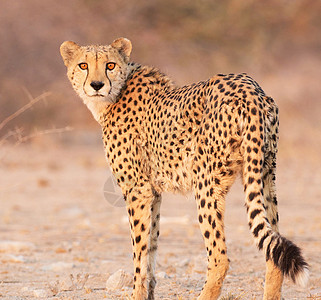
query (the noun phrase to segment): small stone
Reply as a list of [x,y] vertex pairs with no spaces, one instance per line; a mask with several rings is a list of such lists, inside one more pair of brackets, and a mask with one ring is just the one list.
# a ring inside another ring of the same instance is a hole
[[74,266],[74,264],[72,263],[61,262],[57,262],[49,265],[43,266],[41,269],[44,271],[50,271],[59,272],[64,270],[73,268]]
[[189,258],[185,258],[187,259],[184,259],[176,263],[176,266],[179,267],[185,267],[189,265],[191,261]]
[[165,273],[167,272],[161,271],[163,272],[159,272],[156,274],[156,278],[162,279],[166,279],[171,278]]
[[34,290],[33,293],[34,297],[41,298],[48,298],[50,296],[46,290],[42,289],[36,289],[38,290]]
[[82,222],[79,222],[78,227],[79,228],[83,229],[87,229],[91,227],[92,226],[91,222],[89,218],[85,218],[80,221]]
[[24,295],[25,296],[30,294],[30,288],[26,286],[24,287],[22,287],[20,291],[20,295]]
[[79,218],[84,216],[85,214],[84,210],[77,206],[73,206],[73,207],[66,208],[61,211],[61,214],[66,217],[71,218]]
[[5,254],[4,255],[0,260],[5,263],[5,262],[12,263],[24,263],[26,261],[24,257],[21,255]]
[[107,280],[106,284],[106,288],[110,290],[117,290],[127,286],[132,286],[133,282],[133,280],[132,275],[128,273],[121,269],[119,269],[119,270],[112,274]]
[[35,249],[35,245],[33,243],[27,242],[18,241],[2,240],[4,241],[0,241],[0,252],[14,252],[31,251]]

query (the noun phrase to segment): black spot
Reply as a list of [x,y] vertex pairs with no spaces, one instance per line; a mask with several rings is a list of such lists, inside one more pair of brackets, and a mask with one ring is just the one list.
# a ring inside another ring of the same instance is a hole
[[210,235],[209,231],[205,231],[204,235],[206,239],[207,238],[208,239]]
[[139,220],[134,220],[134,227],[135,225],[136,227],[139,222]]
[[266,233],[260,240],[260,241],[258,245],[259,250],[261,250],[263,247],[264,240],[269,236],[269,233]]
[[253,168],[253,172],[255,173],[259,173],[261,171],[257,168]]
[[216,231],[216,237],[217,239],[220,238],[221,235],[219,231]]
[[251,113],[254,115],[258,114],[257,113],[257,111],[255,107],[254,106],[251,110]]
[[132,202],[136,201],[137,199],[137,197],[136,196],[132,196]]
[[256,209],[252,211],[250,215],[250,218],[253,219],[260,213],[262,212],[262,209]]
[[254,197],[255,198],[257,194],[253,192],[252,191],[249,195],[249,200],[252,201],[253,201]]
[[254,178],[253,177],[249,177],[248,179],[248,183],[251,184],[254,182]]
[[205,199],[201,200],[201,207],[203,208],[205,205],[205,200],[203,200]]
[[141,240],[141,236],[140,235],[135,238],[136,243],[139,243]]
[[264,223],[260,223],[255,229],[254,227],[253,233],[255,237],[258,237],[259,231],[260,231],[264,228],[265,224]]
[[203,218],[202,215],[199,215],[199,222],[202,223],[203,222]]
[[270,257],[270,248],[272,243],[275,239],[275,236],[272,236],[270,241],[266,249],[266,259],[267,261]]

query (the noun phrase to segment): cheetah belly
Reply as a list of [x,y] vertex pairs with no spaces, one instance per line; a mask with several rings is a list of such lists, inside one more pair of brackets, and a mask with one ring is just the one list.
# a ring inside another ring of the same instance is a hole
[[193,142],[189,142],[185,145],[180,147],[170,147],[170,149],[173,149],[171,154],[169,156],[166,152],[166,148],[162,151],[158,151],[157,155],[153,154],[150,157],[150,168],[151,180],[154,188],[158,193],[164,192],[185,193],[189,192],[192,188],[193,177],[192,173],[194,157],[194,153],[192,145],[187,145]]

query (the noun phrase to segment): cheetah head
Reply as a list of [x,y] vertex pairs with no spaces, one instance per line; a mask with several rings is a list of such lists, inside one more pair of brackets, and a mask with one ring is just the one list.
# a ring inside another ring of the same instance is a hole
[[128,39],[120,38],[114,41],[111,45],[105,46],[96,45],[86,46],[80,46],[73,42],[69,41],[64,42],[60,48],[60,52],[67,69],[67,75],[74,89],[91,111],[98,122],[103,112],[109,104],[114,103],[120,91],[124,85],[130,71],[130,67],[128,63],[132,47],[131,43]]

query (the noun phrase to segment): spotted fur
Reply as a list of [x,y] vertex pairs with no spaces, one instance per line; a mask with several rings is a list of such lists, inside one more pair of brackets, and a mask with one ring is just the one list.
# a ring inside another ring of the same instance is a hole
[[[267,266],[264,299],[280,299],[283,275],[287,275],[295,282],[302,284],[307,282],[308,268],[299,248],[294,244],[279,234],[275,177],[276,159],[278,136],[278,109],[272,98],[267,96],[258,84],[250,77],[245,74],[216,75],[208,80],[182,87],[175,86],[169,78],[156,69],[128,62],[132,43],[122,38],[115,41],[109,46],[93,46],[81,47],[71,42],[65,42],[61,47],[61,53],[68,70],[68,76],[74,88],[84,101],[102,127],[106,156],[125,198],[130,223],[134,263],[134,285],[132,299],[154,299],[155,275],[155,259],[159,229],[161,193],[165,191],[180,192],[194,191],[198,209],[198,218],[205,243],[208,259],[207,279],[199,299],[217,299],[229,265],[224,232],[225,197],[238,174],[242,175],[249,226],[258,248],[266,254]],[[110,70],[106,67],[108,63],[115,63],[115,69]],[[85,62],[89,67],[82,71],[79,66]],[[97,90],[97,82],[101,87]]]

